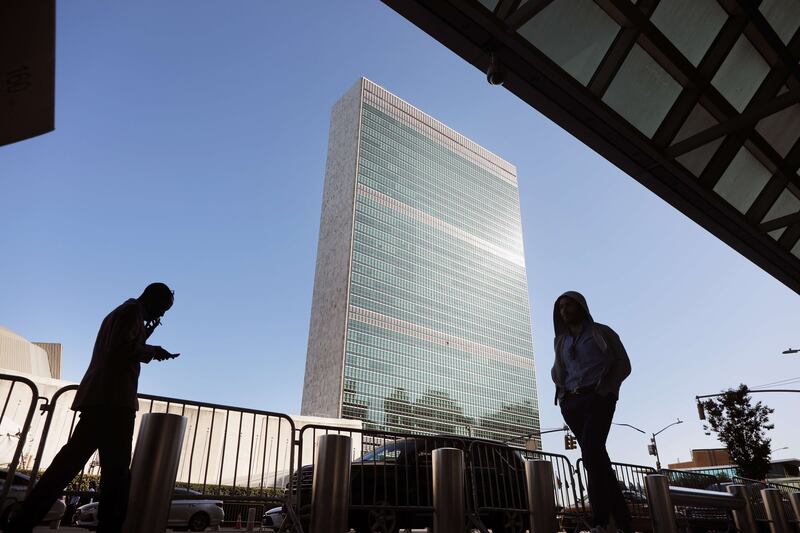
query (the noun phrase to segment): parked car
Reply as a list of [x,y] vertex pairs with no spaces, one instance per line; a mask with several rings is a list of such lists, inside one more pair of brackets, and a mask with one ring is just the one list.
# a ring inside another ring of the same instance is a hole
[[[173,493],[167,527],[176,530],[203,531],[207,528],[220,525],[224,518],[223,504],[222,500],[201,499],[202,493],[188,489],[176,487]],[[90,529],[95,529],[98,524],[97,517],[98,503],[94,502],[79,507],[73,516],[73,525]]]
[[286,516],[282,506],[269,509],[265,512],[262,518],[262,526],[268,531],[277,532],[282,524]]
[[[350,505],[348,525],[359,533],[394,533],[403,528],[424,528],[432,525],[432,451],[441,447],[455,447],[470,453],[469,470],[466,474],[468,489],[483,524],[495,532],[520,533],[528,529],[527,503],[525,499],[525,472],[522,451],[496,442],[462,437],[439,436],[426,438],[401,438],[387,442],[352,462]],[[313,465],[306,465],[293,474],[292,497],[304,529],[307,530],[310,510]]]
[[630,504],[647,504],[647,499],[646,495],[643,491],[636,489],[632,489],[626,488],[622,490],[623,498]]
[[[23,502],[30,481],[30,477],[19,472],[15,472],[14,476],[7,499],[4,501],[0,510],[0,528],[4,529],[10,518]],[[55,523],[59,521],[65,513],[66,507],[65,503],[61,500],[57,500],[46,515],[42,523]],[[0,489],[2,489],[6,481],[7,470],[3,469],[0,472]]]

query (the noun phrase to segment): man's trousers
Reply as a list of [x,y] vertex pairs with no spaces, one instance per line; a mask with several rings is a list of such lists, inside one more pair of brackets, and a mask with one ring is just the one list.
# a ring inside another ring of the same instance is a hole
[[98,515],[98,533],[120,533],[127,509],[130,480],[130,467],[135,411],[124,408],[98,407],[82,411],[77,425],[70,439],[58,453],[6,529],[10,533],[28,533],[43,519],[63,490],[82,469],[94,452],[98,450],[101,469],[100,492]]
[[627,532],[632,531],[630,512],[625,501],[606,449],[606,442],[616,405],[616,399],[612,396],[603,397],[593,392],[576,395],[568,395],[560,401],[562,415],[575,436],[580,446],[584,465],[587,474],[589,502],[592,510],[593,526],[605,526],[609,524],[609,518],[613,515],[617,528]]

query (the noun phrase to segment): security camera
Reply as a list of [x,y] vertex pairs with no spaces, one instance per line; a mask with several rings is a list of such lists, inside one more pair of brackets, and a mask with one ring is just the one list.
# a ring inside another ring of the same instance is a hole
[[490,62],[486,74],[488,83],[492,85],[501,85],[505,82],[506,76],[506,68],[498,62],[494,53],[490,54]]

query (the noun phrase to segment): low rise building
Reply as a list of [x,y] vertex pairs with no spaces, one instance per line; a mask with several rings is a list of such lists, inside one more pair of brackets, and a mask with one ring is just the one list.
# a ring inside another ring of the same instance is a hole
[[[261,406],[257,409],[207,404],[207,398],[190,400],[167,398],[139,399],[139,412],[169,412],[185,416],[187,421],[177,481],[197,485],[284,488],[293,464],[312,464],[316,438],[334,428],[343,433],[354,432],[352,458],[361,456],[362,438],[357,434],[364,426],[359,420],[276,414],[269,413],[269,406]],[[34,390],[24,383],[10,379],[0,379],[0,406],[4,406],[0,418],[0,468],[6,467],[12,460],[22,438],[25,422],[32,408],[33,413],[17,467],[22,470],[32,469],[41,443],[47,417],[41,416],[40,406],[52,405],[53,417],[41,455],[41,469],[45,469],[68,439],[78,419],[76,413],[70,409],[75,390],[64,391],[56,401],[56,392],[78,383],[61,379],[61,345],[53,343],[34,343],[5,328],[0,327],[0,373],[25,379],[35,386]],[[99,474],[99,462],[96,452],[86,465],[85,473]],[[134,440],[142,417],[137,417]],[[302,436],[303,447],[297,445]]]
[[[702,473],[730,479],[736,476],[736,466],[733,462],[727,449],[723,448],[713,448],[709,449],[691,449],[691,461],[673,463],[668,465],[668,469],[681,470]],[[797,486],[800,486],[800,458],[772,460],[766,477],[769,481]]]

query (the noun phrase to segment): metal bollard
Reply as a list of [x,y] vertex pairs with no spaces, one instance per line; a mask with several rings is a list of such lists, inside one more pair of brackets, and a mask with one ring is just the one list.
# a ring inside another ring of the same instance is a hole
[[745,504],[742,509],[734,510],[732,512],[736,529],[742,533],[757,533],[758,527],[753,508],[747,489],[745,485],[738,484],[728,486],[727,491],[731,494],[738,496],[744,499]]
[[433,505],[434,509],[433,530],[437,533],[463,533],[465,524],[465,488],[464,455],[462,450],[454,448],[438,448],[433,451]]
[[800,522],[800,492],[795,492],[790,495],[790,500],[795,516],[796,521]]
[[351,447],[351,440],[350,436],[329,434],[320,436],[318,440],[313,471],[312,488],[311,519],[311,533],[341,533],[347,531],[348,505],[350,495]]
[[544,460],[527,460],[525,463],[526,483],[529,515],[532,533],[555,533],[558,529],[556,514],[552,462]]
[[669,490],[668,478],[662,474],[651,474],[646,476],[646,482],[647,496],[654,533],[678,533],[677,523],[675,518],[674,507]]
[[129,512],[122,529],[124,533],[160,533],[166,530],[171,501],[177,475],[181,450],[187,419],[180,415],[165,413],[148,413],[143,415],[132,463],[129,501],[128,506]]
[[247,527],[247,531],[252,531],[254,530],[254,526],[256,514],[256,509],[252,507],[248,509]]
[[768,520],[769,520],[771,533],[789,533],[790,530],[787,518],[785,514],[780,491],[774,488],[769,488],[760,490]]

